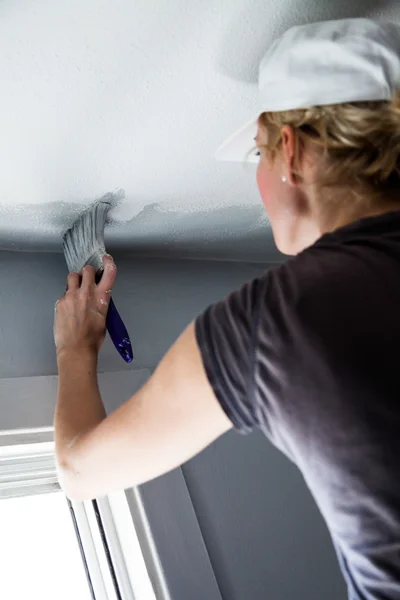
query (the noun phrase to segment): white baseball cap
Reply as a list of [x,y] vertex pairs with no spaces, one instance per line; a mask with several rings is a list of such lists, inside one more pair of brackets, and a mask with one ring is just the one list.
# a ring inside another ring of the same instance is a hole
[[257,162],[254,150],[258,116],[264,112],[272,112],[348,102],[389,100],[400,87],[400,26],[393,23],[382,23],[367,19],[345,19],[292,27],[273,43],[261,61],[259,69],[259,108],[257,116],[224,142],[216,152],[216,160]]

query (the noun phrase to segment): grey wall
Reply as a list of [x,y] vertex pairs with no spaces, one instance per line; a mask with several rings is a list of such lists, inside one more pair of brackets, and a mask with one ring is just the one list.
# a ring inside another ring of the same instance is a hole
[[[223,600],[271,599],[338,600],[346,596],[326,528],[298,472],[259,434],[243,437],[231,432],[183,467],[183,474],[196,517]],[[119,272],[114,298],[126,322],[134,344],[137,360],[133,367],[125,366],[110,343],[106,343],[100,359],[100,370],[107,371],[153,368],[184,326],[204,307],[262,271],[261,265],[192,261],[173,261],[117,257]],[[66,273],[62,255],[2,252],[0,256],[0,379],[52,375],[56,373],[52,333],[53,303],[64,290]],[[175,583],[181,579],[182,560],[173,550],[173,542],[162,521],[170,518],[173,509],[178,528],[180,523],[170,486],[166,508],[160,502],[160,480],[143,487],[162,552],[169,558],[168,570],[175,569]],[[0,429],[18,424],[27,427],[49,419],[49,407],[36,395],[34,400],[26,396],[18,402],[4,395],[0,399]],[[173,585],[175,600],[201,597],[201,580],[195,582],[200,594]],[[186,527],[180,534],[180,543],[190,557],[190,541]],[[177,474],[171,474],[161,480],[171,481]]]
[[[224,296],[233,288],[262,272],[263,266],[234,263],[148,259],[117,257],[119,272],[113,298],[129,329],[137,358],[134,368],[155,366],[169,346],[196,314],[209,303]],[[54,303],[65,290],[66,267],[61,254],[0,252],[0,305],[2,309],[0,320],[0,378],[55,374],[56,370],[52,333]],[[101,354],[99,366],[100,370],[113,371],[127,368],[108,339]]]

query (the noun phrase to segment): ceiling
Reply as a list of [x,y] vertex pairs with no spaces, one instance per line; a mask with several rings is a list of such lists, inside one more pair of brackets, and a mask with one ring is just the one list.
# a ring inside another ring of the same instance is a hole
[[360,16],[399,19],[398,2],[311,0],[122,0],[49,0],[23,1],[3,0],[0,4],[0,75],[2,86],[0,101],[0,249],[61,251],[60,235],[84,207],[107,193],[120,190],[122,201],[114,224],[107,229],[108,246],[142,254],[259,261],[279,259],[256,188],[254,166],[214,162],[213,155],[220,142],[255,115],[257,66],[263,53],[274,38],[291,25],[316,20]]

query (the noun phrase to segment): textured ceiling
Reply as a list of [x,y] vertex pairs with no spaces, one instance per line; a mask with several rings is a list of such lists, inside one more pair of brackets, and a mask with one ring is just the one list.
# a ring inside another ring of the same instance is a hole
[[257,62],[271,41],[289,26],[307,21],[358,16],[397,19],[397,2],[310,0],[167,0],[57,0],[20,1],[4,0],[0,4],[0,75],[2,92],[0,98],[0,247],[18,249],[60,250],[60,235],[84,206],[107,193],[121,188],[126,192],[117,217],[123,222],[107,228],[109,248],[118,246],[146,254],[176,255],[251,260],[266,260],[277,257],[255,184],[254,167],[214,162],[213,153],[221,141],[255,114]]

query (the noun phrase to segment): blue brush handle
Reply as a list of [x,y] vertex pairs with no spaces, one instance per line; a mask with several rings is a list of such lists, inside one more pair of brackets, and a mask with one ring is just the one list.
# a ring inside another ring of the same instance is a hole
[[106,320],[106,326],[112,341],[122,358],[128,363],[132,362],[133,358],[133,352],[128,332],[111,297]]

